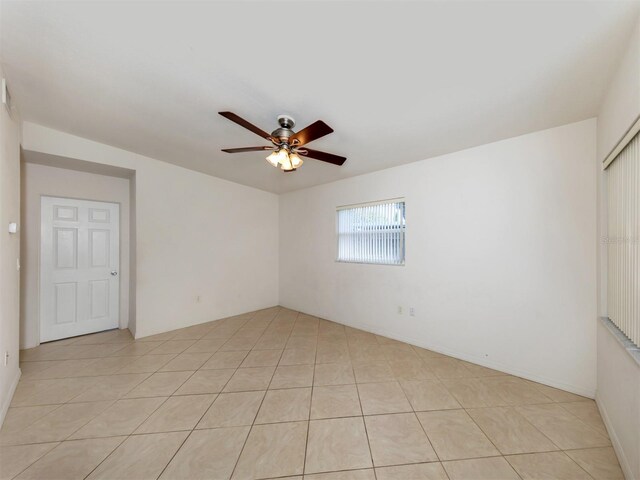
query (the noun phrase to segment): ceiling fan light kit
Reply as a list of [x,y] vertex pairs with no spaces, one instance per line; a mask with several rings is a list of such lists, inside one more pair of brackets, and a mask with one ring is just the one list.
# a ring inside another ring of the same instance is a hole
[[320,119],[298,132],[294,132],[295,120],[287,115],[281,115],[277,117],[280,127],[276,129],[270,134],[255,126],[232,112],[218,112],[224,117],[262,137],[269,141],[274,145],[255,147],[244,147],[221,150],[227,153],[238,153],[254,151],[273,151],[265,158],[271,165],[286,172],[296,171],[304,162],[302,156],[341,166],[347,158],[332,154],[301,147],[334,131]]

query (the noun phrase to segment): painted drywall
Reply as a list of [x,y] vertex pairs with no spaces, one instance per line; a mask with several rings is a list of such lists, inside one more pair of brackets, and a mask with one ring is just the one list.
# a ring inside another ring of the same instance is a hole
[[[596,306],[596,224],[595,123],[592,119],[475,148],[280,196],[280,303],[284,306],[381,334],[591,397],[595,394]],[[336,263],[336,206],[400,197],[406,198],[406,265],[402,267]],[[408,316],[409,307],[415,308],[415,317]],[[403,306],[405,314],[397,314],[398,306]]]
[[120,328],[127,328],[129,324],[129,294],[130,276],[129,265],[130,255],[129,246],[130,206],[129,179],[78,171],[31,163],[22,163],[22,210],[21,215],[23,227],[21,239],[21,289],[20,348],[31,348],[38,345],[40,340],[39,306],[40,248],[40,196],[56,196],[119,203],[120,207],[120,267],[119,271],[120,285]]
[[[622,468],[628,479],[640,478],[640,368],[634,361],[617,340],[610,329],[600,326],[597,331],[598,354],[597,359],[597,392],[596,401],[604,419]],[[598,311],[600,316],[607,317],[607,247],[603,240],[607,234],[607,206],[606,171],[602,171],[602,162],[640,115],[640,21],[638,21],[623,58],[617,69],[613,73],[597,119],[597,149],[598,153],[595,166],[598,180]]]
[[[19,360],[19,281],[18,261],[20,253],[20,121],[17,110],[13,110],[11,116],[4,105],[0,104],[0,426],[3,421],[20,375]],[[10,234],[7,228],[10,222],[18,222],[18,233]],[[3,78],[2,66],[0,64],[0,78]],[[9,355],[5,366],[5,354]]]
[[278,301],[278,197],[274,194],[241,185],[34,124],[25,121],[23,125],[23,148],[27,150],[135,170],[136,252],[136,338],[275,305]]
[[[597,351],[597,369],[598,387],[596,400],[626,479],[640,479],[640,361],[633,358],[630,352],[626,349],[620,334],[612,333],[616,327],[611,323],[607,329],[603,320],[598,324]],[[640,358],[639,351],[636,357]]]

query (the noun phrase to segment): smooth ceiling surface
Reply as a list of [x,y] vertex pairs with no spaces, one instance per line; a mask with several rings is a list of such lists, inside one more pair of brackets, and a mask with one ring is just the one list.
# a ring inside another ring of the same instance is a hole
[[[611,72],[620,57],[638,14],[638,2],[442,2],[438,3],[362,2],[232,2],[2,2],[2,59],[14,100],[23,119],[271,192],[284,192],[414,161],[594,116]],[[343,168],[308,159],[296,173],[283,174],[267,164],[261,152],[231,155],[220,152],[220,148],[262,145],[262,139],[217,115],[219,110],[231,110],[268,131],[276,127],[276,115],[290,113],[301,127],[323,118],[337,132],[309,146],[349,157]]]

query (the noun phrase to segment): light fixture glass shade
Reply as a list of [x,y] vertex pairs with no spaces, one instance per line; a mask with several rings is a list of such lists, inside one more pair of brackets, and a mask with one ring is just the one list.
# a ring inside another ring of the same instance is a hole
[[293,168],[297,168],[303,164],[303,161],[299,155],[295,153],[289,154],[289,158],[291,162]]
[[279,164],[283,164],[284,162],[288,162],[288,154],[286,149],[282,148],[273,152],[267,157],[266,156],[267,161],[275,167],[278,167]]
[[285,171],[289,171],[294,169],[294,166],[292,165],[291,156],[289,155],[287,155],[285,160],[282,162],[281,163],[281,169]]

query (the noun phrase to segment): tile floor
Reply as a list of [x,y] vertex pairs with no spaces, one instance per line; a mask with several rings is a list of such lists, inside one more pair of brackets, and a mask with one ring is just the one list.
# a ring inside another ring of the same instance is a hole
[[595,404],[592,400],[389,339],[282,308],[276,307],[133,341],[128,331],[111,331],[50,343],[21,352],[22,377],[0,435],[0,479],[245,479],[288,478],[316,480],[520,479],[623,479],[622,473]]

